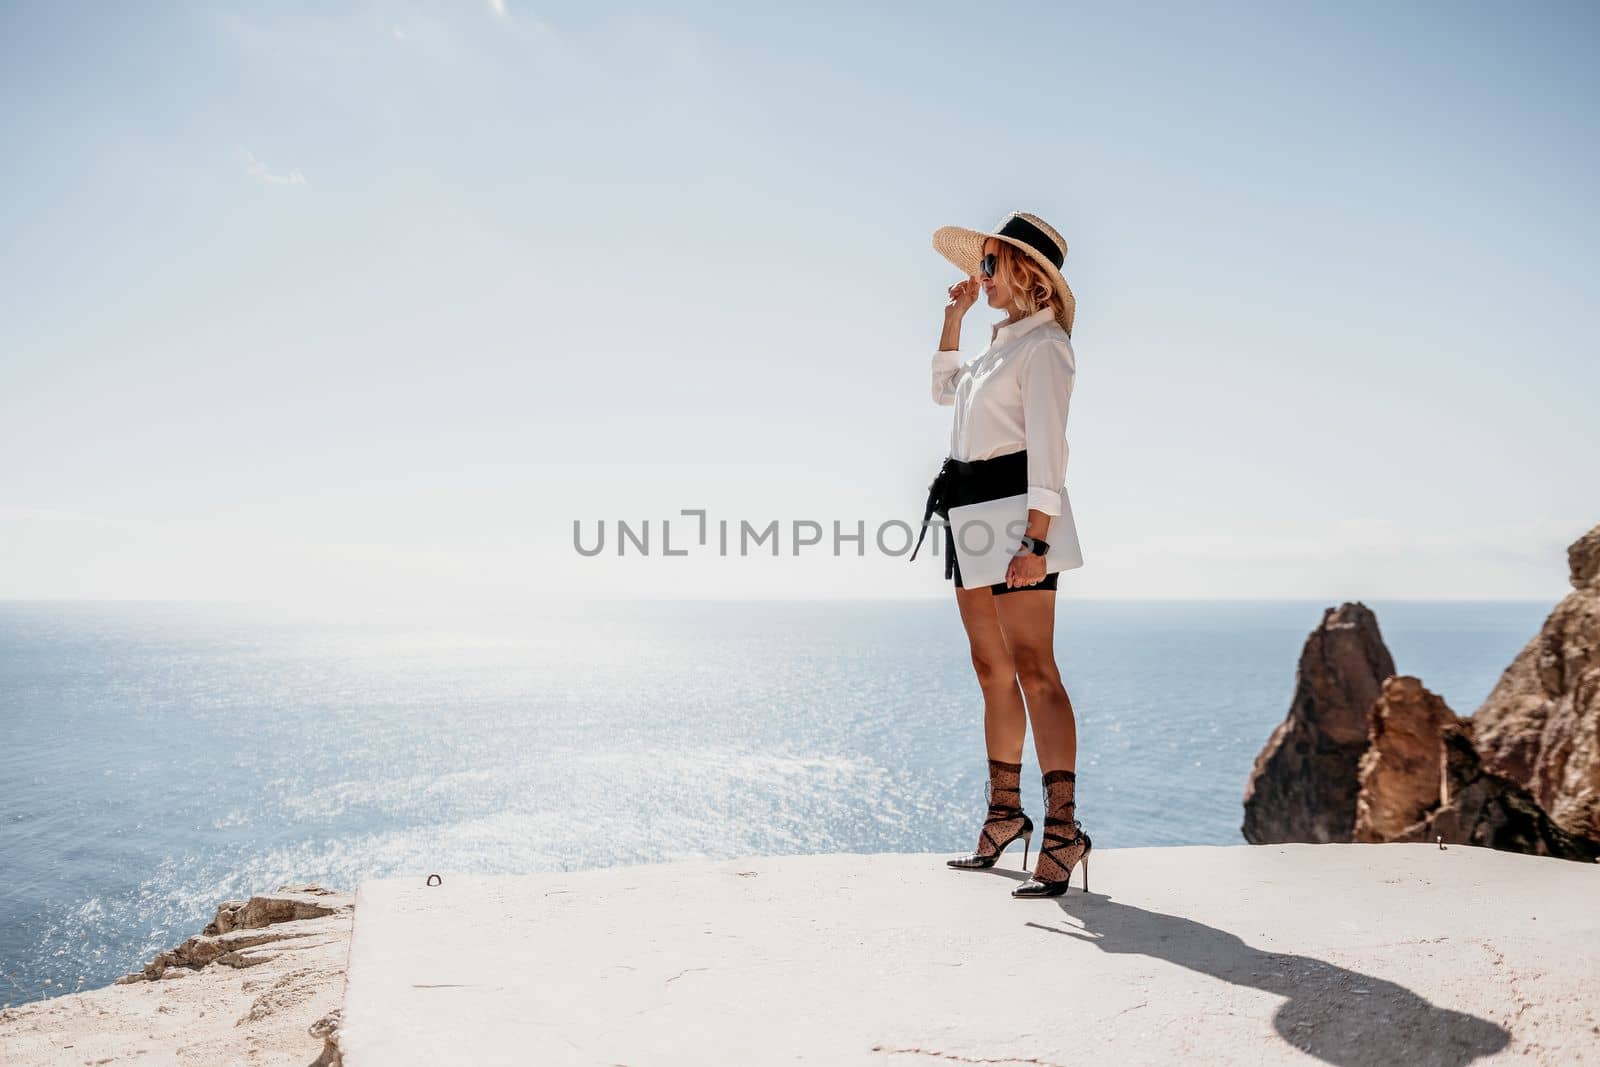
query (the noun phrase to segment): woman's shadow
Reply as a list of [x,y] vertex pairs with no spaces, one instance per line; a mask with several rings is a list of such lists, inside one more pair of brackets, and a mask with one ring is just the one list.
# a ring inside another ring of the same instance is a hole
[[1058,901],[1062,912],[1082,922],[1081,929],[1030,921],[1029,927],[1091,943],[1107,953],[1135,953],[1161,959],[1240,986],[1253,987],[1285,998],[1272,1018],[1276,1031],[1292,1047],[1334,1065],[1463,1065],[1506,1048],[1511,1034],[1499,1025],[1473,1015],[1437,1007],[1402,985],[1302,955],[1270,952],[1254,948],[1235,935],[1192,920],[1119,903],[1103,895],[1069,893]]

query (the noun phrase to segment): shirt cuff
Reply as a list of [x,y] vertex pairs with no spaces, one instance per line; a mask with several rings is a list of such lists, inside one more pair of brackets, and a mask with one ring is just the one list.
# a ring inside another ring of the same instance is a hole
[[934,354],[932,367],[934,372],[947,375],[957,370],[960,365],[960,359],[961,353],[957,350],[939,350]]
[[1027,505],[1029,510],[1037,510],[1051,516],[1057,516],[1061,514],[1061,496],[1060,492],[1038,487],[1029,487]]

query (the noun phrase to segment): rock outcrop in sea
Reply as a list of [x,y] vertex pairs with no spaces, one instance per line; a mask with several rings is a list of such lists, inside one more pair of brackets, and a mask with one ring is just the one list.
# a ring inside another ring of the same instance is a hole
[[1250,843],[1431,841],[1438,840],[1586,861],[1600,857],[1600,526],[1568,548],[1573,592],[1563,599],[1471,718],[1460,718],[1416,677],[1397,675],[1372,611],[1359,602],[1328,609],[1302,651],[1291,710],[1257,758],[1245,790],[1242,834]]
[[1353,841],[1378,842],[1394,839],[1439,807],[1444,753],[1441,737],[1443,729],[1461,722],[1441,697],[1426,689],[1418,678],[1407,676],[1386,678],[1367,718],[1367,746],[1357,766],[1357,791]]
[[1414,825],[1380,840],[1413,842],[1439,840],[1587,862],[1600,858],[1600,841],[1567,833],[1549,817],[1525,787],[1484,769],[1472,738],[1473,723],[1467,719],[1442,729],[1443,771],[1440,804]]
[[1381,636],[1374,613],[1361,603],[1348,603],[1328,610],[1305,644],[1299,663],[1291,710],[1256,759],[1245,793],[1244,837],[1252,843],[1285,842],[1348,842],[1353,840],[1357,792],[1357,766],[1368,745],[1368,713],[1384,680],[1395,673],[1394,661]]

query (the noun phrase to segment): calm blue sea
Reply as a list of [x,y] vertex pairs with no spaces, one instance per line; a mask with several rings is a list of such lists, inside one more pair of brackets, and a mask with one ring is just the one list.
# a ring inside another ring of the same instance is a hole
[[[349,888],[365,877],[432,872],[531,872],[755,854],[895,851],[964,852],[974,844],[984,802],[981,704],[953,601],[613,603],[399,621],[335,622],[273,608],[239,605],[0,603],[0,1004],[101,985],[197,930],[220,900],[301,880]],[[1082,602],[1061,598],[1056,645],[1079,722],[1078,813],[1101,847],[1240,842],[1241,793],[1253,758],[1288,708],[1299,649],[1326,604]],[[1548,613],[1548,603],[1372,603],[1401,672],[1418,674],[1462,715],[1471,712]],[[1042,811],[1032,747],[1025,756],[1024,803]]]

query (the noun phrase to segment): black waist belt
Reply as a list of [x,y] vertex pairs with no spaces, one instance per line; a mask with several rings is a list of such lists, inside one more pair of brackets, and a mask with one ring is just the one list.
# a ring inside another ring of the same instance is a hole
[[[930,517],[937,512],[946,521],[951,507],[1027,492],[1027,458],[1025,449],[984,460],[959,461],[947,456],[930,486],[919,536],[909,559],[914,560],[927,531]],[[954,572],[955,560],[953,541],[947,537],[945,556],[945,579],[951,578]]]

